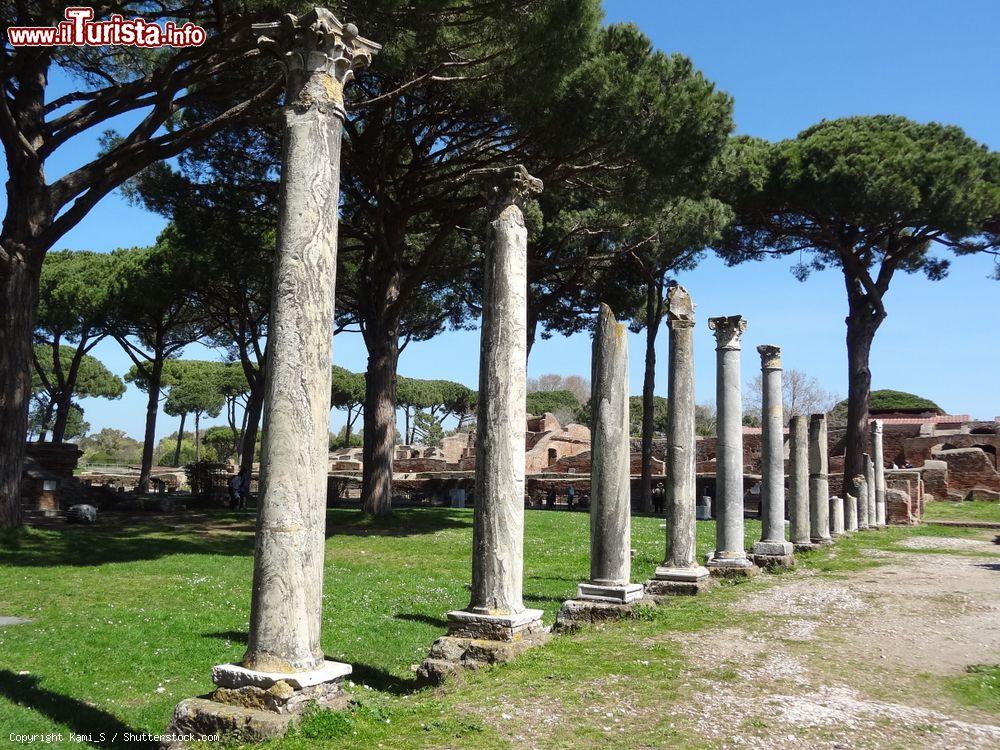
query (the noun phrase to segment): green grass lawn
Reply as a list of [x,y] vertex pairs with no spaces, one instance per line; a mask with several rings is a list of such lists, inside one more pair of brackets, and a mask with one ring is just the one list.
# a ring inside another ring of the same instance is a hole
[[931,522],[939,520],[948,521],[983,521],[1000,523],[1000,502],[994,501],[965,501],[961,502],[949,501],[933,501],[925,504],[924,515],[924,520]]
[[[633,724],[628,747],[647,740],[650,746],[701,747],[698,737],[682,736],[657,706],[688,689],[678,678],[685,659],[674,634],[708,626],[739,623],[748,616],[728,606],[750,583],[716,587],[704,596],[672,600],[640,619],[559,636],[510,665],[482,670],[438,689],[417,690],[412,669],[445,630],[444,612],[468,605],[472,510],[401,509],[389,521],[371,521],[352,509],[329,511],[322,646],[330,658],[352,663],[356,706],[348,712],[316,712],[273,748],[413,748],[510,747],[509,741],[494,727],[496,714],[511,696],[572,714],[574,721],[542,726],[548,747],[625,749],[593,707],[616,696],[644,718]],[[162,732],[177,701],[211,691],[210,668],[217,663],[239,660],[245,647],[252,566],[252,518],[219,512],[173,529],[152,523],[116,527],[108,515],[99,526],[28,531],[16,545],[0,545],[0,614],[29,617],[33,623],[0,627],[0,735],[55,732],[92,734],[99,747],[124,747],[123,732]],[[547,623],[588,573],[589,523],[587,514],[535,510],[526,515],[525,603],[544,610]],[[833,574],[880,563],[856,554],[859,546],[887,547],[917,530],[897,528],[855,535],[833,547],[799,556],[800,564]],[[663,557],[664,533],[657,518],[640,517],[633,520],[634,580],[645,580]],[[698,522],[699,556],[714,545],[714,523]],[[759,522],[746,522],[748,546],[760,533]],[[977,675],[964,688],[980,690]]]

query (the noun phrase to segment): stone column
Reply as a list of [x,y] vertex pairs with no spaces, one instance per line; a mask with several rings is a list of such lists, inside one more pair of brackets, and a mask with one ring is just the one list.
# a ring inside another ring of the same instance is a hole
[[740,339],[747,326],[746,320],[737,316],[709,318],[709,328],[714,331],[717,342],[717,433],[716,456],[716,548],[710,555],[707,565],[711,572],[720,575],[754,573],[757,569],[747,557],[744,542],[742,406],[740,376]]
[[643,585],[631,583],[629,389],[627,336],[625,326],[617,322],[609,306],[601,304],[593,343],[591,415],[592,442],[591,495],[590,515],[591,527],[591,559],[590,580],[578,586],[578,597],[582,599],[624,604],[640,599],[643,594]]
[[302,16],[255,29],[274,36],[261,36],[260,47],[276,52],[286,68],[287,82],[283,111],[284,135],[266,389],[263,410],[261,501],[258,512],[248,648],[241,664],[244,669],[280,674],[332,668],[349,674],[350,667],[325,661],[320,645],[329,436],[329,401],[337,255],[338,206],[341,132],[345,116],[343,92],[355,69],[368,64],[379,46],[358,36],[354,25],[343,26],[327,9],[317,8]]
[[867,491],[867,506],[868,528],[877,528],[876,497],[876,485],[874,464],[869,454],[865,453],[862,458],[865,472]]
[[[852,478],[853,493],[856,498],[856,508],[855,512],[858,530],[864,530],[868,528],[867,499],[867,483],[864,475],[859,474]],[[862,460],[862,468],[864,467]]]
[[809,420],[809,470],[810,528],[811,544],[831,544],[830,527],[828,473],[828,446],[826,418],[824,414],[812,414]]
[[667,476],[666,500],[666,552],[663,564],[657,567],[653,579],[646,583],[647,591],[652,595],[695,594],[704,589],[708,582],[709,570],[696,562],[696,473],[695,404],[693,352],[694,304],[685,288],[673,285],[668,291],[667,322],[669,333],[667,445],[665,472]]
[[[279,23],[254,26],[260,48],[275,53],[286,71],[278,224],[268,344],[269,356],[263,412],[261,487],[256,533],[248,646],[241,663],[217,665],[211,675],[218,688],[209,699],[193,698],[178,704],[168,733],[215,733],[221,726],[240,727],[241,737],[281,734],[295,714],[312,701],[322,704],[339,693],[339,681],[352,671],[350,665],[325,660],[320,643],[322,617],[332,340],[334,324],[341,134],[345,115],[343,91],[357,69],[367,65],[380,46],[359,36],[356,26],[341,24],[327,8],[316,8],[297,18],[289,14]],[[248,706],[267,706],[270,710],[252,710]]]
[[487,195],[491,234],[486,256],[481,343],[477,435],[471,602],[467,610],[448,613],[451,632],[508,641],[540,624],[542,610],[525,610],[522,597],[525,453],[526,323],[527,234],[522,208],[533,193],[541,191],[541,181],[529,175],[522,166],[487,172]]
[[886,525],[886,515],[885,492],[886,488],[883,443],[883,426],[881,420],[873,420],[871,424],[872,460],[875,474],[875,496],[876,524],[880,529]]
[[810,534],[809,491],[808,424],[807,417],[800,415],[791,417],[789,428],[789,502],[790,539],[795,548],[807,549],[811,548]]
[[846,533],[851,533],[858,530],[858,501],[856,491],[854,495],[845,491],[844,512],[844,524]]
[[839,537],[844,535],[845,531],[845,500],[836,495],[829,498],[830,537]]
[[795,563],[792,557],[793,547],[785,538],[785,517],[784,428],[780,348],[772,345],[760,345],[757,349],[761,357],[762,379],[762,468],[761,502],[762,538],[753,548],[753,560],[757,565],[771,567],[779,566],[788,567]]

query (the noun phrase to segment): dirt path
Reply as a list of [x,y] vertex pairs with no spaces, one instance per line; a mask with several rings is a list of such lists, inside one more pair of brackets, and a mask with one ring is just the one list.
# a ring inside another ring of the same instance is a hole
[[742,598],[737,608],[750,616],[731,627],[693,634],[685,639],[692,657],[685,676],[692,688],[683,701],[671,707],[678,720],[710,746],[725,748],[767,748],[785,746],[808,748],[1000,748],[1000,721],[995,714],[961,705],[946,688],[947,681],[965,675],[968,664],[1000,664],[1000,557],[972,556],[982,552],[996,554],[995,533],[985,532],[975,539],[912,536],[902,545],[933,552],[871,552],[885,558],[885,566],[835,576],[821,576],[801,571]]

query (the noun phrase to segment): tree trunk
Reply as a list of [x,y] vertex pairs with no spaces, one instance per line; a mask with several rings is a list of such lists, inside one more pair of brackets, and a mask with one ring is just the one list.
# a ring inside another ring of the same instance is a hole
[[648,284],[646,306],[646,343],[644,376],[642,402],[641,473],[637,509],[643,512],[652,512],[652,462],[653,452],[655,365],[656,360],[655,343],[659,324],[656,301],[657,288],[652,284]]
[[140,474],[137,489],[138,493],[147,493],[149,489],[151,470],[154,456],[156,423],[158,411],[163,364],[163,354],[158,348],[154,353],[154,358],[151,364],[148,381],[148,393],[145,428]]
[[32,251],[7,237],[0,239],[0,284],[3,300],[0,312],[0,415],[0,529],[15,529],[23,523],[20,501],[20,483],[23,466],[28,423],[28,410],[31,391],[31,349],[41,264],[41,254],[36,262],[25,258]]
[[850,487],[852,478],[856,475],[864,473],[862,458],[868,439],[868,415],[871,384],[871,374],[869,363],[871,348],[874,337],[885,316],[871,301],[859,284],[845,275],[848,293],[849,314],[846,320],[847,327],[848,381],[848,409],[845,442],[844,487]]
[[38,442],[46,442],[46,437],[51,427],[54,408],[54,401],[50,398],[45,408],[39,427]]
[[351,442],[353,422],[352,415],[354,407],[348,406],[347,410],[346,421],[344,429],[344,448],[349,450]]
[[199,463],[201,459],[200,452],[200,412],[196,411],[194,412],[195,419],[195,462]]
[[396,374],[398,362],[398,337],[395,328],[385,325],[379,330],[367,329],[369,356],[365,377],[366,389],[364,412],[362,507],[365,512],[374,515],[388,515],[391,511],[393,457],[396,433]]
[[240,471],[249,474],[254,463],[257,437],[261,416],[264,392],[264,371],[262,367],[256,382],[252,388],[248,397],[246,410],[247,414],[246,424],[240,450]]
[[186,417],[186,413],[182,413],[180,419],[175,451],[174,464],[175,467],[179,467],[182,447],[183,433]]
[[56,419],[53,428],[52,443],[63,443],[72,404],[72,398],[79,375],[79,371],[87,342],[87,338],[85,336],[79,343],[65,378],[56,411]]
[[404,442],[407,444],[412,444],[413,439],[411,435],[410,418],[410,407],[407,406],[403,408],[404,414]]

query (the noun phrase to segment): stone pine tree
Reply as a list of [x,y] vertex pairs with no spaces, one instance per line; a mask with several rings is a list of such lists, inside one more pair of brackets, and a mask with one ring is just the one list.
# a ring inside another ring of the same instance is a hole
[[791,139],[773,144],[744,140],[738,145],[746,152],[745,171],[729,185],[729,198],[737,217],[719,251],[730,264],[777,255],[798,258],[794,273],[803,280],[811,271],[834,267],[843,275],[847,296],[848,401],[845,479],[861,473],[861,456],[865,446],[871,376],[869,358],[875,334],[887,315],[885,297],[895,273],[924,273],[932,281],[945,277],[950,261],[934,253],[943,247],[967,254],[987,249],[989,221],[1000,213],[1000,155],[969,138],[957,127],[934,123],[920,124],[898,116],[864,116],[821,122]]
[[[40,282],[40,294],[34,333],[35,348],[33,364],[48,396],[48,407],[54,413],[54,421],[51,425],[53,442],[63,442],[73,397],[97,395],[112,398],[120,396],[112,380],[101,385],[87,354],[107,335],[103,326],[108,304],[108,280],[110,276],[110,255],[81,251],[59,251],[47,254],[43,264]],[[82,369],[86,369],[82,377],[90,382],[78,385]],[[48,428],[50,420],[44,419],[43,424]]]
[[82,410],[74,400],[81,398],[103,398],[113,400],[121,398],[126,389],[125,383],[94,356],[81,352],[79,347],[65,346],[56,346],[49,342],[35,345],[33,352],[33,369],[34,397],[40,408],[37,423],[38,440],[44,441],[48,430],[52,430],[51,442],[60,443],[69,436],[70,423],[82,417]]
[[[0,310],[0,440],[0,529],[20,526],[19,485],[23,461],[30,379],[31,340],[42,264],[45,254],[105,196],[148,165],[172,157],[278,95],[282,84],[278,75],[250,76],[251,58],[258,56],[250,29],[258,2],[218,0],[168,0],[156,4],[114,0],[96,5],[94,21],[106,20],[112,15],[172,18],[180,27],[187,20],[205,27],[208,39],[199,47],[148,49],[118,46],[111,55],[106,47],[10,47],[5,39],[0,48],[0,140],[7,163],[6,205],[0,236],[0,295],[6,301]],[[0,6],[0,26],[52,26],[62,20],[65,3],[45,1],[5,3]],[[99,129],[117,126],[121,122],[134,123],[127,132],[105,139],[104,147],[86,162],[60,175],[52,172],[59,155]],[[230,106],[207,119],[188,125],[180,113],[238,91]],[[65,76],[71,86],[57,97],[49,88],[57,70]],[[226,77],[235,70],[240,78]]]
[[192,284],[196,277],[181,254],[176,252],[168,240],[162,240],[150,248],[136,248],[113,251],[111,293],[114,304],[110,307],[106,324],[108,333],[117,341],[134,364],[133,381],[147,393],[147,400],[143,450],[138,489],[147,493],[155,448],[155,431],[165,363],[180,354],[184,347],[208,334],[210,323],[206,321],[197,305]]

